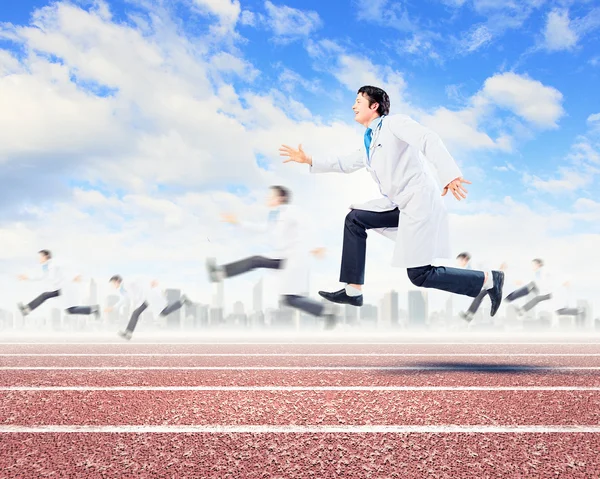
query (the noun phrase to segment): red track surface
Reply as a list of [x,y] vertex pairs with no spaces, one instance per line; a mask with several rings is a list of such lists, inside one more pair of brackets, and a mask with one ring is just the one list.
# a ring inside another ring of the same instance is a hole
[[[586,389],[600,386],[600,355],[600,344],[534,345],[419,344],[278,345],[150,345],[119,343],[112,345],[0,344],[0,368],[54,367],[59,369],[5,369],[0,371],[0,429],[17,431],[0,433],[0,478],[304,478],[571,478],[600,479],[600,391]],[[268,427],[290,425],[309,428],[320,426],[495,426],[509,428],[509,432],[272,432]],[[187,386],[254,387],[447,387],[441,390],[40,390],[44,386],[112,387]],[[16,356],[9,354],[348,354],[344,356]],[[60,432],[60,426],[164,426],[166,432]],[[265,426],[264,432],[168,432],[168,427],[189,425],[226,426]],[[512,426],[548,426],[557,428],[576,425],[595,432],[517,432]],[[221,367],[234,369],[112,369],[65,370],[61,367],[134,367]],[[452,387],[485,387],[526,388],[522,390],[456,390]],[[49,432],[19,432],[18,427],[50,426]],[[239,370],[246,367],[297,367],[289,370]],[[370,369],[301,369],[305,367],[345,367],[350,366]],[[527,390],[539,386],[562,387],[558,390]],[[424,356],[380,356],[376,354],[420,354]],[[586,354],[582,356],[548,356],[549,354]],[[440,356],[444,354],[477,354],[473,356]],[[32,390],[10,390],[15,387],[28,387]]]

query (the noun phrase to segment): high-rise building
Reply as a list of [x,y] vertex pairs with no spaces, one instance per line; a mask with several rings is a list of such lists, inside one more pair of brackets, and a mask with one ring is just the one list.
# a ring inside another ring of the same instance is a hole
[[[178,310],[173,312],[166,316],[166,325],[168,329],[177,329],[181,328],[181,320],[182,314],[184,307]],[[165,293],[167,302],[170,304],[177,301],[181,298],[181,291],[178,289],[166,289]]]
[[92,278],[90,281],[89,292],[89,303],[90,305],[94,305],[98,304],[98,290],[96,281]]
[[398,293],[394,290],[385,293],[381,302],[380,316],[379,320],[381,325],[387,327],[396,327],[399,325],[398,304]]
[[373,326],[377,324],[378,320],[378,309],[376,306],[368,304],[364,304],[360,309],[360,320],[361,324],[367,324]]
[[408,291],[408,313],[409,317],[408,319],[410,327],[425,327],[428,317],[428,300],[426,291],[416,290]]
[[453,303],[453,296],[451,295],[450,294],[445,303],[445,321],[448,323],[452,321],[454,316]]
[[346,304],[344,307],[344,320],[345,324],[351,325],[355,325],[358,323],[359,311],[358,307]]
[[61,319],[62,321],[62,313],[60,309],[56,308],[52,308],[51,313],[51,328],[55,330],[61,330],[62,328]]
[[253,286],[253,295],[252,312],[263,312],[263,280],[262,278]]
[[577,307],[582,312],[577,316],[576,323],[576,327],[581,328],[589,327],[593,327],[593,321],[592,323],[593,313],[592,305],[589,301],[581,299],[577,301]]

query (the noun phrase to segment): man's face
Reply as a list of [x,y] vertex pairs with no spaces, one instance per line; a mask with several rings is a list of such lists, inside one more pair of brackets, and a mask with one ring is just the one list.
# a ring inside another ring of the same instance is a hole
[[280,198],[276,191],[274,189],[270,189],[268,194],[267,196],[266,205],[271,208],[273,208],[279,206],[280,202]]
[[458,263],[460,267],[466,267],[468,263],[468,259],[464,257],[460,257],[459,259],[458,257]]
[[378,103],[373,103],[369,108],[369,101],[367,97],[363,93],[359,93],[356,98],[355,102],[352,108],[355,114],[355,121],[361,124],[369,123],[374,117],[378,116],[377,113]]
[[532,263],[532,267],[533,271],[537,271],[541,266],[537,262],[533,261]]
[[41,253],[39,255],[39,263],[41,264],[45,264],[48,260],[47,256]]
[[110,282],[111,286],[115,289],[118,289],[120,286],[120,282],[118,281],[112,281]]

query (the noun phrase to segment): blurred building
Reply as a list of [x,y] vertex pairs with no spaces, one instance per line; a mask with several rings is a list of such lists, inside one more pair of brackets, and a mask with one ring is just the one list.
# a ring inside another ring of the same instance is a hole
[[[185,307],[171,313],[165,317],[165,324],[168,329],[180,329],[182,321],[181,319],[184,312]],[[181,296],[181,290],[177,289],[166,289],[165,294],[168,304],[170,304],[180,300]]]
[[263,280],[262,278],[253,286],[253,295],[252,312],[263,312]]
[[410,327],[422,328],[426,326],[428,317],[428,299],[426,291],[416,290],[408,291],[408,323]]

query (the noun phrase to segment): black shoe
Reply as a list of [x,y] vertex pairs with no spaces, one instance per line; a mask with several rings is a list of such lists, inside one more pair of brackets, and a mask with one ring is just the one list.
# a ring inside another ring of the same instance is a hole
[[502,301],[502,293],[504,281],[504,273],[499,271],[492,271],[494,287],[490,289],[489,288],[488,292],[491,302],[491,307],[490,316],[493,317],[497,312]]
[[219,269],[216,263],[216,262],[215,258],[207,258],[206,263],[206,267],[209,277],[209,281],[213,283],[220,282],[221,280],[220,276],[219,275]]
[[193,305],[193,303],[185,294],[183,295],[182,295],[180,299],[183,304],[188,307]]
[[92,311],[94,315],[96,320],[99,320],[100,318],[100,308],[101,307],[97,306]]
[[27,316],[29,313],[30,312],[28,307],[23,305],[22,303],[18,303],[18,307],[23,317]]
[[323,314],[324,324],[324,329],[326,330],[330,330],[334,329],[337,323],[337,318],[335,314],[325,314],[324,316]]
[[127,330],[121,331],[119,331],[118,334],[121,337],[127,340],[131,340],[132,336],[132,332],[126,329]]
[[324,298],[332,302],[340,304],[347,304],[359,307],[363,305],[363,295],[355,296],[348,296],[344,288],[336,292],[331,292],[319,291],[319,295]]

